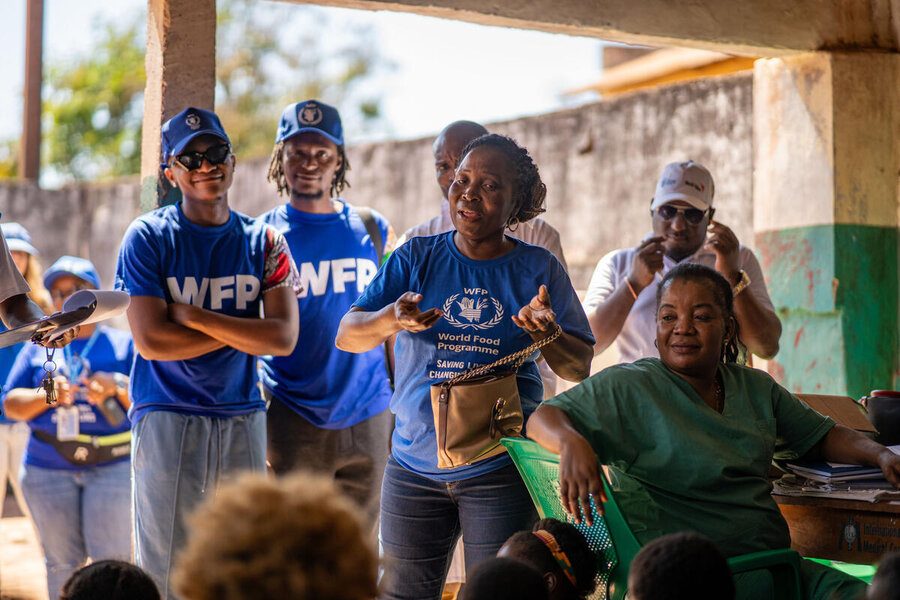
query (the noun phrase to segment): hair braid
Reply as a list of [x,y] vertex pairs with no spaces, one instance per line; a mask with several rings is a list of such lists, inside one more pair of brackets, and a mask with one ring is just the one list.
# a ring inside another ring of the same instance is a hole
[[[275,144],[270,159],[269,167],[267,173],[267,181],[275,183],[278,194],[282,196],[286,193],[290,194],[290,189],[287,183],[283,165],[283,157],[284,141]],[[346,178],[346,173],[351,169],[350,164],[345,152],[344,146],[337,146],[338,152],[341,159],[341,164],[336,171],[330,185],[329,193],[331,197],[337,197],[345,188],[349,188],[350,185]]]
[[527,221],[544,212],[543,204],[546,196],[546,187],[541,179],[538,168],[529,154],[526,148],[519,146],[512,138],[496,134],[487,134],[474,139],[465,146],[456,165],[457,168],[466,155],[477,147],[486,146],[500,150],[512,164],[515,174],[514,189],[513,193],[517,208],[513,216],[521,222]]

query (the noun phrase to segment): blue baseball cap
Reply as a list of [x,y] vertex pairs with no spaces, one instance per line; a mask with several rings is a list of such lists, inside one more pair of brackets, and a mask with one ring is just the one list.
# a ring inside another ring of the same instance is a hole
[[44,286],[49,289],[56,280],[65,275],[72,275],[82,279],[93,285],[95,290],[101,287],[100,277],[93,264],[88,260],[83,258],[71,256],[62,256],[48,268],[45,272],[43,280]]
[[208,134],[217,136],[230,145],[230,141],[218,117],[214,112],[193,107],[188,107],[164,123],[161,130],[161,141],[163,160],[163,167],[167,167],[170,159],[182,152],[189,142],[199,136]]
[[301,133],[308,132],[319,133],[338,146],[344,146],[342,125],[339,113],[337,109],[318,100],[310,99],[287,106],[283,111],[276,134],[276,144]]
[[36,256],[40,254],[35,247],[31,244],[31,236],[25,227],[16,222],[4,223],[0,225],[0,229],[10,251],[21,251]]

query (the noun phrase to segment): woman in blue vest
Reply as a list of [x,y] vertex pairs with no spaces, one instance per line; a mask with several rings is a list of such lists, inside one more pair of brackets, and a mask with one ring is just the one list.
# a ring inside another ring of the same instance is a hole
[[[27,344],[17,357],[4,387],[4,410],[9,417],[27,422],[31,430],[20,477],[23,491],[40,536],[46,564],[49,598],[57,598],[66,579],[88,560],[113,559],[131,560],[130,492],[130,425],[126,412],[129,406],[128,379],[134,352],[130,333],[98,325],[81,326],[77,337],[68,347],[54,350],[56,403],[49,404],[41,384],[50,350],[34,344]],[[64,255],[46,271],[44,282],[58,311],[71,294],[83,289],[100,288],[99,277],[93,265],[84,259]]]
[[[564,268],[548,250],[519,241],[504,233],[542,212],[546,189],[528,152],[503,135],[484,135],[465,147],[448,194],[455,231],[412,239],[395,251],[341,322],[336,341],[339,348],[353,352],[366,352],[396,333],[396,390],[390,404],[396,418],[390,458],[384,473],[381,506],[381,532],[385,558],[383,598],[426,600],[439,598],[454,544],[462,533],[467,570],[494,554],[515,531],[530,529],[536,517],[530,497],[509,457],[504,454],[452,468],[438,467],[436,437],[429,388],[474,366],[489,364],[548,338],[540,352],[557,375],[576,382],[588,376],[593,342],[587,320]],[[518,370],[516,383],[526,417],[543,399],[543,389],[534,352]]]

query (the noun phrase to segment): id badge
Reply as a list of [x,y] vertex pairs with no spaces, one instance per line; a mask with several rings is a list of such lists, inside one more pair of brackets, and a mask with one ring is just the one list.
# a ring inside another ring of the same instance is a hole
[[76,405],[65,407],[60,407],[56,409],[57,425],[57,439],[61,441],[72,441],[78,438],[80,431],[80,425],[79,410]]

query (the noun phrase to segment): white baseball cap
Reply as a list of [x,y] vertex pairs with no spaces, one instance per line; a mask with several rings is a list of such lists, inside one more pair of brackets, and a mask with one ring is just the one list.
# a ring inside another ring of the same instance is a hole
[[690,160],[683,162],[677,162],[666,165],[658,182],[651,205],[651,211],[670,202],[678,200],[684,201],[693,207],[704,211],[712,207],[714,192],[714,183],[710,172],[703,166]]

